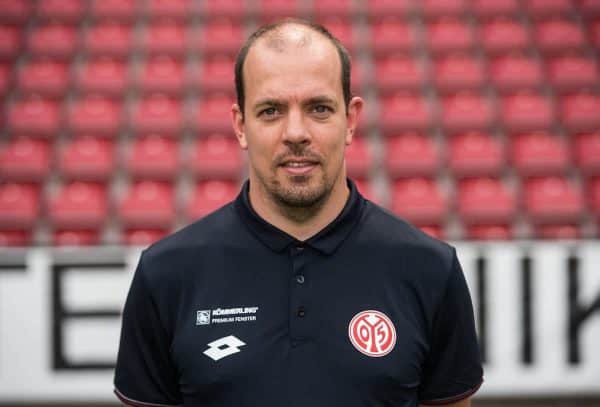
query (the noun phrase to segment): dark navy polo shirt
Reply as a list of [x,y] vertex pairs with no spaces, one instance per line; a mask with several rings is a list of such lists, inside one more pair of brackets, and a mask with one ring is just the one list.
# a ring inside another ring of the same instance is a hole
[[121,338],[115,376],[115,392],[124,403],[135,406],[177,405],[214,407],[319,406],[410,406],[453,403],[474,393],[482,382],[482,372],[469,293],[454,248],[426,235],[362,197],[350,180],[350,196],[340,216],[316,235],[303,243],[264,221],[251,209],[247,182],[235,201],[143,251],[124,308]]

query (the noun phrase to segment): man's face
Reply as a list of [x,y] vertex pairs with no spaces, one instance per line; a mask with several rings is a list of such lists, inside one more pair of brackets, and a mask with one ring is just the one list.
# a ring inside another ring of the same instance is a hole
[[354,101],[347,117],[341,82],[341,62],[335,48],[327,39],[300,26],[295,32],[293,27],[287,43],[267,38],[260,38],[250,50],[244,65],[245,99],[245,112],[240,112],[236,105],[233,109],[234,125],[241,147],[248,150],[251,183],[256,182],[263,197],[291,207],[309,207],[323,201],[329,194],[336,183],[345,182],[344,156],[345,146],[351,143],[355,120],[362,101]]

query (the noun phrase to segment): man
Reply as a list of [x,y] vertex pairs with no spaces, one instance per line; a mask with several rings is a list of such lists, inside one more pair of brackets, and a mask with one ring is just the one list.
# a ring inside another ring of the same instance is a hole
[[126,404],[136,406],[415,406],[419,404],[470,405],[469,398],[481,385],[482,375],[470,298],[454,249],[431,238],[364,199],[345,175],[344,150],[351,142],[364,101],[350,95],[350,63],[346,51],[324,28],[301,21],[288,20],[261,29],[251,36],[240,53],[236,65],[237,104],[232,107],[233,126],[241,148],[248,151],[249,179],[235,201],[144,251],[126,301],[115,380],[116,394]]

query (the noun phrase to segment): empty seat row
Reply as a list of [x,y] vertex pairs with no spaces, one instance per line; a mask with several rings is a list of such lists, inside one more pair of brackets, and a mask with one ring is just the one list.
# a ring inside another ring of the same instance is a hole
[[196,177],[226,179],[239,179],[242,173],[242,158],[238,144],[233,136],[214,135],[197,141],[190,151],[186,151],[187,157],[183,160],[180,145],[171,139],[158,136],[149,136],[138,139],[128,147],[123,158],[117,152],[115,143],[109,140],[87,137],[74,139],[62,146],[54,161],[49,145],[45,141],[28,138],[18,138],[0,148],[0,179],[41,181],[55,170],[66,179],[89,180],[104,180],[112,176],[122,162],[122,167],[131,177],[160,178],[173,178],[187,166]]

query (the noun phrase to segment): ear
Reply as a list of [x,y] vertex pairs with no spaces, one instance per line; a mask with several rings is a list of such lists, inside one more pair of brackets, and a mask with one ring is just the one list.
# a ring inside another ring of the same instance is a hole
[[346,145],[350,145],[357,127],[358,121],[363,108],[364,102],[362,98],[358,97],[353,97],[350,101],[348,105],[347,116],[347,126],[346,141]]
[[245,150],[249,147],[248,146],[244,131],[244,121],[243,114],[237,104],[233,104],[231,110],[231,114],[232,126],[237,138],[239,144],[242,149]]

